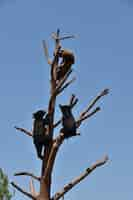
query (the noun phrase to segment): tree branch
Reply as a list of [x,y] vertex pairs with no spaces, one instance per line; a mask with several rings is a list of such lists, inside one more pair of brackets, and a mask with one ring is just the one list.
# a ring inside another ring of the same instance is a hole
[[86,169],[84,173],[83,173],[78,177],[73,180],[69,183],[63,187],[63,189],[55,194],[52,198],[52,200],[57,200],[59,199],[76,185],[79,183],[85,178],[93,171],[98,167],[99,167],[105,164],[108,160],[108,156],[106,156],[102,159],[97,161],[90,167]]
[[[56,99],[56,95],[54,94],[56,89],[56,79],[55,74],[56,76],[56,70],[58,66],[59,56],[59,51],[61,47],[60,45],[59,36],[60,30],[58,29],[56,34],[55,45],[54,58],[51,65],[51,96],[49,102],[48,111],[50,122],[48,128],[48,132],[53,138],[54,122],[54,117],[55,107]],[[47,183],[43,181],[41,181],[40,189],[40,193],[43,193],[45,197],[46,194],[46,199],[50,198],[51,180],[51,174],[49,174],[49,176],[47,180]],[[45,146],[44,153],[44,158],[42,163],[41,178],[44,176],[45,172],[45,171],[49,157],[51,151],[52,145],[52,141],[46,148]]]
[[76,38],[75,37],[77,36],[73,35],[69,35],[71,36],[66,36],[58,38],[61,40],[70,39]]
[[65,89],[72,83],[77,79],[75,77],[73,78],[69,81],[61,88],[58,90],[58,94],[61,94],[59,93],[63,92],[64,88]]
[[35,179],[36,180],[40,181],[40,177],[38,177],[31,173],[27,172],[17,172],[19,173],[15,173],[14,176],[29,176]]
[[36,197],[31,194],[27,192],[16,184],[17,183],[11,182],[11,185],[15,188],[20,192],[22,193],[28,197],[34,200],[36,200]]
[[48,49],[47,45],[45,40],[42,41],[44,52],[44,54],[48,64],[51,65],[52,64],[49,58]]
[[54,128],[55,128],[63,121],[61,119],[59,120],[54,124]]
[[83,121],[89,118],[95,114],[102,109],[99,108],[101,107],[97,107],[97,108],[92,111],[93,112],[86,114],[84,117],[83,115],[81,119],[80,117],[80,119],[76,121],[77,127],[79,127]]
[[18,130],[22,132],[31,137],[33,136],[31,132],[23,128],[21,128],[16,126],[14,127],[17,131]]
[[54,163],[56,156],[57,153],[59,148],[62,143],[64,139],[64,134],[62,133],[61,132],[59,136],[56,136],[58,137],[54,140],[56,141],[53,143],[51,151],[49,157],[45,171],[44,177],[43,177],[46,181],[49,176],[49,174],[53,173],[52,172],[52,168],[53,170]]
[[[61,40],[59,41],[67,39],[72,39],[76,37],[75,35],[69,35],[71,36],[66,36],[60,37],[57,39]],[[52,38],[56,40],[57,38],[57,35],[54,33],[52,33]]]
[[80,116],[81,119],[85,114],[89,112],[90,110],[96,103],[100,98],[108,94],[109,93],[109,89],[104,89],[103,91],[94,98],[88,106],[87,109],[84,109],[86,110],[82,112]]

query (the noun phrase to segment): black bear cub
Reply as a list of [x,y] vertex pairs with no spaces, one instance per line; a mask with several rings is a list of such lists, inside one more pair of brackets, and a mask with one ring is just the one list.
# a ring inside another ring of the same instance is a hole
[[63,116],[62,117],[62,121],[63,129],[62,127],[61,132],[65,133],[64,134],[64,137],[67,138],[78,135],[76,133],[76,128],[77,130],[76,126],[76,122],[74,117],[72,113],[72,109],[70,105],[59,105],[60,108]]
[[[51,139],[47,132],[47,127],[49,123],[49,119],[48,115],[44,110],[40,110],[34,113],[33,114],[33,120],[34,118],[33,127],[33,142],[35,146],[38,158],[43,159],[42,152],[43,147],[47,146],[49,143]],[[44,117],[45,115],[45,119]]]

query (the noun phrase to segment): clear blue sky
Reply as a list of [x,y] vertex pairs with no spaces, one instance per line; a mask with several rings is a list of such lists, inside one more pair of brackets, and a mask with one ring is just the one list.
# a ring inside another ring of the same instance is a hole
[[[0,130],[1,134],[0,147],[0,165],[8,175],[10,179],[27,188],[29,179],[21,177],[14,178],[13,173],[18,171],[25,170],[33,172],[39,176],[40,170],[40,162],[36,157],[35,150],[30,138],[16,131],[13,127],[16,125],[31,129],[32,125],[32,112],[41,108],[47,108],[49,93],[49,67],[45,60],[42,47],[42,39],[46,39],[50,48],[50,53],[52,57],[53,42],[50,37],[51,32],[55,31],[59,27],[63,33],[70,33],[78,35],[77,39],[63,42],[64,47],[73,49],[76,55],[76,63],[74,67],[74,73],[77,77],[77,81],[57,100],[57,105],[60,103],[66,103],[72,93],[76,94],[80,100],[75,113],[76,116],[98,92],[107,87],[111,89],[111,94],[98,104],[102,107],[102,111],[85,123],[80,130],[82,136],[65,142],[57,158],[53,179],[53,192],[59,189],[72,178],[78,175],[95,160],[102,157],[106,152],[110,157],[110,162],[105,166],[97,170],[67,195],[65,196],[65,200],[70,199],[75,199],[80,200],[84,198],[91,199],[106,199],[110,200],[114,199],[129,200],[133,195],[133,158],[132,154],[133,150],[133,105],[132,107],[133,98],[133,5],[131,0],[88,0],[90,1],[72,0],[63,1],[25,0],[21,1],[13,0],[0,0]],[[13,200],[22,199],[27,199],[17,192]],[[56,116],[59,118],[58,107]]]

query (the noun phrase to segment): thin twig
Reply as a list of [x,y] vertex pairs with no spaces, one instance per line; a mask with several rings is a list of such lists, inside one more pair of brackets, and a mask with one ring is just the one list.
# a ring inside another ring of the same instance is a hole
[[84,173],[83,173],[78,177],[71,181],[71,182],[64,186],[62,190],[58,192],[53,196],[52,200],[57,200],[59,199],[76,185],[79,183],[85,178],[94,170],[98,167],[99,167],[105,164],[108,160],[108,156],[106,156],[102,159],[97,161],[90,167],[86,169]]
[[29,176],[35,179],[36,180],[40,181],[40,177],[34,175],[34,174],[27,172],[17,172],[19,173],[15,173],[14,176]]
[[73,78],[64,85],[63,87],[58,90],[58,94],[61,94],[59,93],[63,92],[64,88],[65,89],[77,79],[75,77]]
[[[63,40],[68,39],[72,39],[76,37],[75,35],[69,35],[71,36],[66,36],[60,37],[58,38],[60,41]],[[58,34],[52,33],[52,38],[56,40],[57,38],[57,35]]]
[[11,185],[19,191],[28,197],[34,200],[36,200],[36,197],[31,194],[27,192],[15,183],[13,182],[11,182]]
[[63,121],[61,119],[59,120],[54,124],[54,128],[55,128]]
[[71,36],[66,36],[58,38],[61,40],[69,39],[73,39],[77,37],[74,35],[69,35]]
[[33,136],[31,132],[23,128],[21,128],[16,126],[14,127],[17,131],[18,130],[22,132],[31,137]]

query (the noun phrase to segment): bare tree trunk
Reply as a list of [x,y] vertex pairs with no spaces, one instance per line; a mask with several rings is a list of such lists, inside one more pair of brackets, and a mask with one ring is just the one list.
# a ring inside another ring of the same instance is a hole
[[[52,173],[56,157],[61,145],[64,141],[65,137],[64,133],[60,132],[56,138],[54,138],[54,129],[63,121],[60,118],[55,124],[54,113],[55,115],[56,100],[57,96],[63,92],[70,84],[72,84],[75,79],[75,77],[68,81],[67,80],[71,73],[72,73],[72,69],[68,70],[68,71],[60,81],[56,81],[56,71],[59,66],[59,55],[62,48],[60,42],[61,40],[73,38],[75,37],[73,35],[60,37],[60,31],[57,29],[57,33],[53,33],[52,36],[55,41],[55,47],[53,60],[51,62],[48,56],[48,50],[45,41],[43,41],[44,52],[49,65],[50,65],[50,87],[51,85],[50,93],[50,97],[48,107],[48,113],[50,120],[48,127],[48,134],[51,136],[52,140],[44,150],[44,156],[42,162],[41,171],[41,175],[37,176],[32,173],[23,171],[24,172],[20,172],[13,174],[16,176],[30,176],[32,179],[30,183],[30,192],[28,192],[23,189],[15,183],[11,182],[12,186],[25,195],[30,198],[34,200],[57,200],[61,198],[75,186],[90,174],[94,170],[98,167],[102,166],[107,162],[108,158],[107,156],[100,160],[96,162],[90,167],[85,170],[84,173],[77,177],[69,183],[64,186],[60,191],[55,193],[55,194],[52,198],[51,195]],[[75,123],[76,123],[75,127],[79,128],[82,122],[91,117],[101,110],[100,107],[97,107],[92,110],[92,109],[98,101],[102,97],[108,94],[109,90],[105,89],[97,95],[80,115]],[[72,108],[76,106],[78,100],[74,94],[70,98],[68,105]],[[24,128],[22,128],[15,126],[15,129],[23,133],[32,138],[33,136],[32,132],[29,131]],[[33,179],[40,182],[40,191],[37,193],[34,186]],[[78,132],[75,136],[79,135]]]

